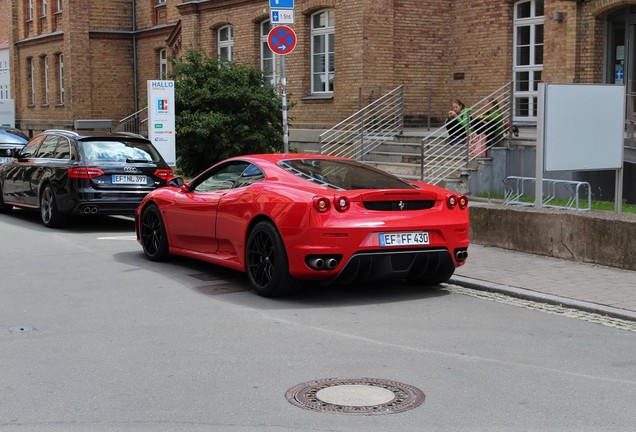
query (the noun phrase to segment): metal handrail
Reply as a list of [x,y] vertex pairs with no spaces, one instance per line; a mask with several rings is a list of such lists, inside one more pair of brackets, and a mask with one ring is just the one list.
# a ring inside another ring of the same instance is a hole
[[348,117],[320,135],[320,153],[325,154],[346,157],[358,160],[363,160],[364,156],[378,147],[385,142],[394,140],[396,136],[403,132],[404,118],[404,89],[401,85]]
[[[118,131],[130,132],[138,134],[142,132],[142,126],[147,124],[147,112],[149,108],[145,107],[130,115],[120,120],[116,129]],[[142,116],[145,112],[145,116],[143,119]]]
[[[448,131],[445,124],[421,140],[421,154],[420,179],[429,183],[438,184],[456,172],[467,167],[468,163],[483,156],[481,153],[490,149],[500,143],[508,132],[512,119],[512,82],[509,82],[469,107],[471,118],[476,119],[482,117],[488,110],[488,100],[493,97],[497,102],[502,115],[502,125],[491,123],[480,130],[480,134],[493,135],[493,128],[503,127],[503,135],[496,134],[494,139],[478,152],[472,151],[469,145],[476,131],[471,130],[461,131],[457,129],[462,127],[458,123]],[[450,142],[451,136],[460,131],[465,137],[466,138],[455,143]]]

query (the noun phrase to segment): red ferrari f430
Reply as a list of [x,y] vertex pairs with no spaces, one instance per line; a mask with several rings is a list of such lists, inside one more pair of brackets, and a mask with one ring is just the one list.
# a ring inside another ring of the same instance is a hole
[[455,268],[465,263],[469,241],[469,215],[467,198],[446,189],[420,182],[410,182],[365,164],[344,158],[307,154],[264,154],[231,158],[214,165],[186,184],[180,177],[148,194],[136,210],[135,221],[137,238],[149,260],[166,260],[171,254],[189,257],[245,272],[255,291],[262,296],[277,296],[298,290],[304,281],[318,281],[322,283],[354,283],[390,279],[404,279],[421,285],[435,285],[446,281],[453,275]]

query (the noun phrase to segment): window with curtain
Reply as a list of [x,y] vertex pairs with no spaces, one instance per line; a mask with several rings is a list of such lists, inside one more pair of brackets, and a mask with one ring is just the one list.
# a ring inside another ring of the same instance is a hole
[[234,41],[233,26],[227,25],[218,29],[217,35],[218,45],[218,56],[221,62],[226,62],[234,60]]
[[261,58],[260,60],[261,68],[265,78],[265,82],[273,86],[277,85],[278,79],[277,72],[276,57],[269,47],[268,42],[268,37],[269,33],[272,28],[270,20],[265,20],[260,25],[260,44],[261,50],[260,54]]
[[311,17],[311,94],[328,94],[333,92],[333,84],[335,72],[335,50],[334,46],[335,40],[334,12],[333,8],[316,12]]

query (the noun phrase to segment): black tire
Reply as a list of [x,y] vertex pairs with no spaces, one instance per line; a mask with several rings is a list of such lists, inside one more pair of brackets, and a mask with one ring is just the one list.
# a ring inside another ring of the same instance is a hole
[[152,204],[144,209],[141,218],[141,225],[140,229],[141,243],[145,254],[151,261],[166,261],[169,257],[169,245],[164,223],[159,209],[156,205]]
[[285,248],[278,231],[272,223],[264,221],[256,224],[249,234],[246,249],[246,269],[249,281],[257,294],[266,297],[273,297],[288,294],[297,290],[302,286],[302,282],[290,277],[288,260]]
[[14,206],[5,204],[3,200],[3,194],[1,188],[0,190],[0,213],[5,213],[9,212],[14,208],[12,207]]
[[455,270],[455,266],[451,257],[448,253],[447,255],[434,255],[429,257],[426,266],[419,268],[418,272],[410,276],[408,280],[415,283],[435,287],[435,286],[448,281],[453,275]]
[[66,224],[67,220],[67,216],[60,213],[57,204],[57,200],[51,185],[45,186],[40,195],[40,212],[42,221],[45,226],[51,228],[60,227]]

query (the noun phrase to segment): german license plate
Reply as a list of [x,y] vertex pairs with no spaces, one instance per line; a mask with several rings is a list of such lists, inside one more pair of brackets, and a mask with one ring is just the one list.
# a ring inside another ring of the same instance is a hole
[[392,233],[379,233],[379,240],[381,247],[413,245],[425,245],[429,244],[429,237],[428,232],[396,232]]
[[7,157],[0,157],[0,164],[8,163],[14,160],[13,158]]
[[112,183],[115,184],[143,184],[143,185],[147,184],[147,177],[144,175],[112,175]]

